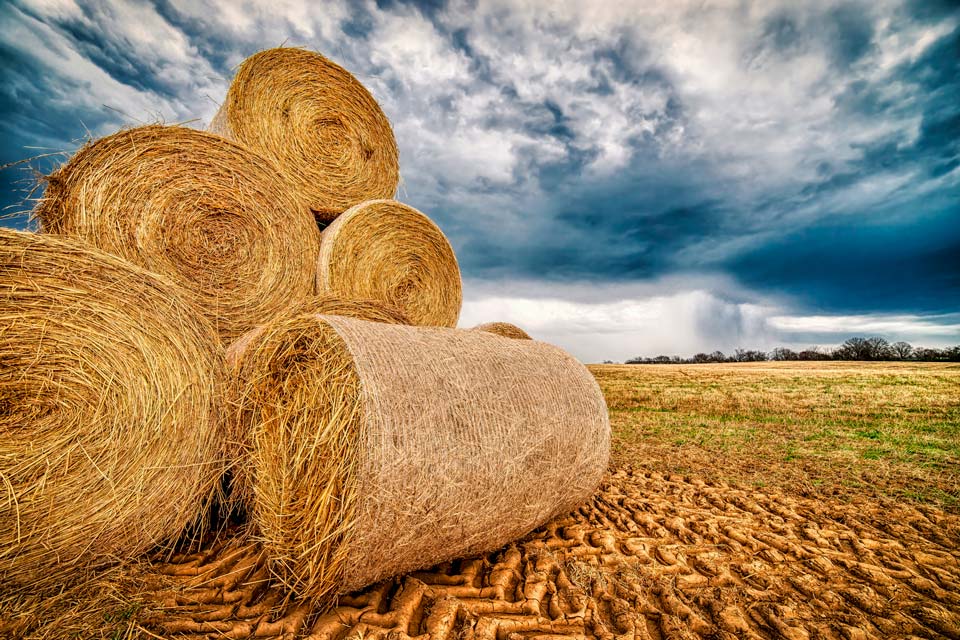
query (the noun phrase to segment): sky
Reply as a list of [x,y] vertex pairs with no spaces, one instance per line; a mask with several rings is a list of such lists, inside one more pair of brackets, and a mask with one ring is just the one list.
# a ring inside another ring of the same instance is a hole
[[[746,348],[833,346],[854,335],[876,335],[932,347],[960,344],[960,7],[952,1],[784,2],[579,1],[397,2],[159,0],[155,2],[15,0],[0,2],[0,166],[33,157],[32,162],[0,170],[0,204],[8,215],[29,210],[28,192],[38,179],[90,136],[108,135],[121,127],[161,121],[204,128],[218,108],[238,63],[260,49],[283,45],[315,49],[347,68],[367,86],[392,122],[400,150],[401,186],[397,197],[432,217],[452,241],[465,282],[461,327],[494,320],[514,322],[538,338],[561,345],[586,362]],[[0,223],[23,227],[22,215]]]

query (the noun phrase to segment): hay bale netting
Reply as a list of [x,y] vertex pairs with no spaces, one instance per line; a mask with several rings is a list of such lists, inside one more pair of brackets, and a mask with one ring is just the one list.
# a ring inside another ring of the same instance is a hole
[[528,340],[532,339],[530,335],[522,329],[517,326],[510,323],[502,322],[492,322],[480,324],[474,327],[470,330],[484,332],[512,339]]
[[317,270],[316,290],[344,298],[372,299],[397,307],[416,325],[450,327],[456,326],[462,303],[462,286],[459,268],[454,252],[443,232],[425,215],[412,207],[392,200],[375,200],[356,205],[337,218],[323,233]]
[[211,123],[210,131],[237,141],[274,162],[319,221],[329,221],[353,205],[366,200],[394,197],[399,179],[398,149],[390,123],[373,97],[352,74],[318,53],[296,48],[273,48],[253,55],[240,65],[223,104]]
[[0,229],[0,545],[0,610],[7,597],[23,590],[59,589],[92,567],[138,554],[176,537],[204,513],[222,477],[222,432],[217,415],[223,363],[209,346],[216,338],[213,328],[170,282],[113,256],[67,239]]
[[240,426],[247,434],[249,450],[241,462],[253,480],[251,516],[279,577],[301,595],[322,601],[387,577],[458,557],[491,551],[580,504],[593,493],[606,467],[611,437],[604,398],[589,370],[562,350],[542,342],[493,339],[479,332],[382,324],[334,316],[300,316],[273,323],[249,346],[236,374]]
[[166,276],[192,293],[193,301],[211,318],[225,344],[274,316],[278,311],[313,294],[315,267],[321,237],[309,212],[293,198],[286,183],[268,162],[240,146],[213,135],[183,127],[154,125],[125,130],[84,146],[71,160],[49,177],[45,193],[35,212],[43,231],[72,236]]

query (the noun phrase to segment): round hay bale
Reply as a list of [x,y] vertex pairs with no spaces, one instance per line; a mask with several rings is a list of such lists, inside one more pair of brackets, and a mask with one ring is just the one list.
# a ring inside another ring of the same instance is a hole
[[241,147],[213,135],[183,127],[153,125],[125,130],[86,145],[47,180],[46,192],[34,212],[43,232],[70,235],[167,277],[193,294],[194,302],[212,321],[226,344],[251,328],[272,318],[278,311],[313,294],[315,267],[321,235],[308,211],[292,197],[289,188],[270,163]]
[[391,200],[375,200],[356,205],[341,215],[323,232],[316,277],[317,290],[344,298],[372,299],[398,307],[414,325],[454,327],[458,320],[462,302],[462,282],[456,257],[445,235],[427,216],[410,206]]
[[592,495],[606,467],[611,437],[604,398],[589,370],[559,348],[536,341],[493,340],[479,332],[382,324],[335,316],[299,316],[272,323],[248,348],[236,373],[238,420],[250,444],[240,464],[253,481],[248,510],[280,579],[302,596],[322,600],[391,576],[458,557],[490,551],[569,511]]
[[532,340],[531,336],[522,329],[517,326],[510,323],[502,322],[492,322],[480,324],[474,327],[470,330],[485,332],[512,339],[527,340]]
[[80,578],[88,569],[144,552],[181,534],[190,525],[199,525],[223,475],[222,442],[225,436],[218,418],[223,363],[209,346],[216,338],[213,328],[172,283],[123,260],[67,239],[0,229],[0,519],[0,610],[5,597],[22,590],[60,589],[72,578]]
[[357,79],[343,68],[317,53],[297,48],[274,48],[254,54],[240,65],[222,106],[211,122],[210,131],[237,141],[276,163],[281,172],[320,221],[329,221],[353,205],[366,200],[394,197],[399,181],[398,149],[390,123],[373,97]]

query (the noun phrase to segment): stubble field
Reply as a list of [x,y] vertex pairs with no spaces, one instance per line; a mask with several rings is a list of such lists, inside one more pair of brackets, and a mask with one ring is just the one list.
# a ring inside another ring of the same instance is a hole
[[379,637],[550,639],[578,637],[651,639],[672,638],[960,638],[960,365],[829,363],[764,363],[735,365],[591,366],[607,397],[614,434],[611,468],[599,491],[587,505],[500,551],[396,578],[340,599],[336,608],[322,613],[298,602],[270,579],[261,548],[240,529],[199,551],[156,560],[135,578],[141,596],[123,599],[105,615],[105,629],[146,637],[245,638],[249,637],[333,639]]
[[632,464],[660,472],[687,474],[759,489],[768,488],[806,496],[848,499],[866,496],[935,505],[957,513],[960,508],[960,363],[769,362],[728,364],[591,366],[603,389],[610,409],[614,431],[614,466]]

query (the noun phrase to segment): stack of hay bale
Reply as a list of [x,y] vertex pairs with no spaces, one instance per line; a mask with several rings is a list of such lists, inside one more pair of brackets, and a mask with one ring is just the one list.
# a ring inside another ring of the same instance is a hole
[[298,595],[324,605],[334,596],[392,575],[501,546],[576,506],[594,492],[609,456],[609,425],[603,397],[589,372],[571,356],[503,322],[458,331],[462,282],[454,253],[444,234],[425,214],[392,199],[399,181],[398,151],[389,122],[368,91],[350,73],[315,52],[283,47],[256,54],[242,64],[208,132],[160,125],[128,129],[88,144],[48,179],[44,196],[35,211],[40,233],[0,231],[0,564],[0,604],[58,588],[99,568],[203,532],[215,509],[241,512],[270,555],[272,571]]

